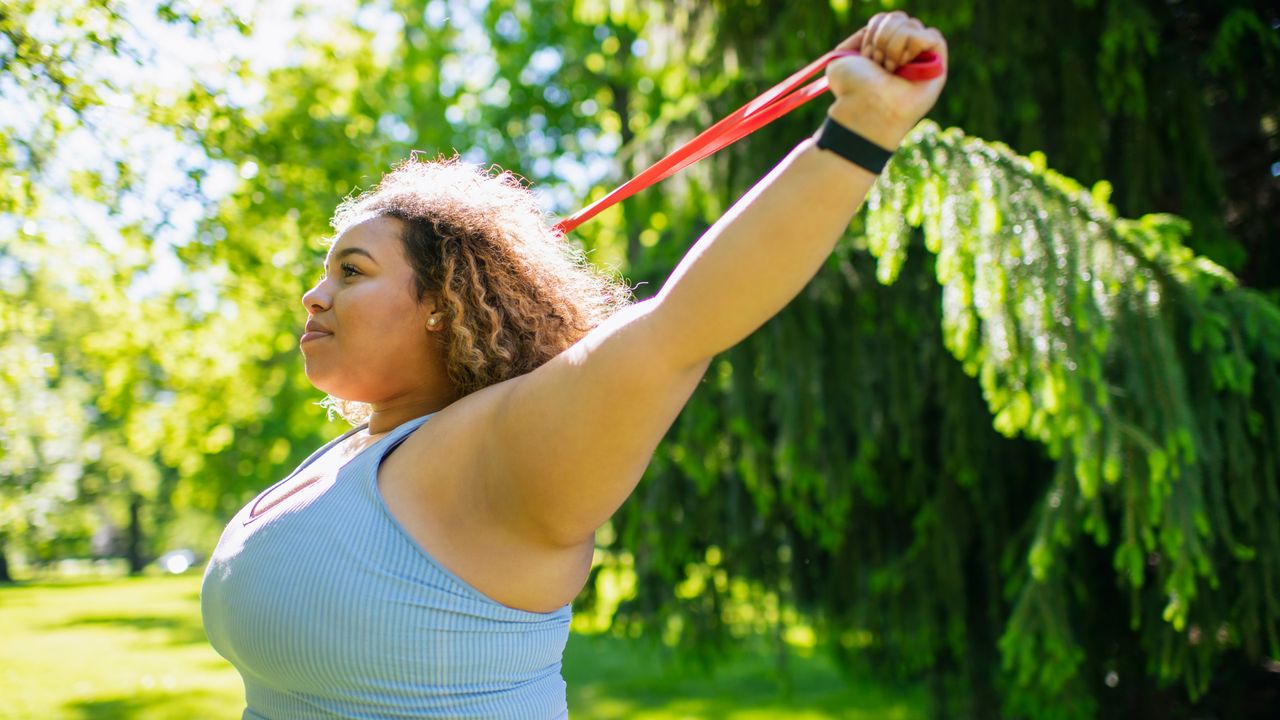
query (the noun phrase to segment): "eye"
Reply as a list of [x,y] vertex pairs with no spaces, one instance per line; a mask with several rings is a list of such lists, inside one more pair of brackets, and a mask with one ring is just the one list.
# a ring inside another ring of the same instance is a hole
[[359,271],[352,265],[348,263],[343,263],[340,267],[342,271],[344,277],[349,277],[356,274],[359,274]]

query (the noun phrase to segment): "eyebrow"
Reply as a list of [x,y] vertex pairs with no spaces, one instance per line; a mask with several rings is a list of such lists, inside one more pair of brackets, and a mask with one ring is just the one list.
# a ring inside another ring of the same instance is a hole
[[363,255],[376,264],[378,264],[375,258],[367,251],[359,247],[347,247],[338,252],[330,258],[327,257],[323,267],[327,268],[330,262],[338,260],[353,254]]
[[356,247],[347,247],[337,253],[334,259],[341,259],[352,254],[359,254],[364,256],[376,263],[376,259],[368,252],[362,248]]

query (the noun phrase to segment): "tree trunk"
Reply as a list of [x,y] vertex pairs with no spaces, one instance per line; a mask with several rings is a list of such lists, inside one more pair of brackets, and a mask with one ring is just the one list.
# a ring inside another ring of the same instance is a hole
[[146,561],[143,550],[143,535],[140,518],[142,503],[142,497],[137,493],[131,493],[129,508],[129,522],[127,538],[127,544],[125,549],[129,567],[129,575],[133,576],[140,575],[145,567]]
[[0,583],[13,583],[10,573],[9,565],[7,559],[7,538],[4,533],[0,533]]

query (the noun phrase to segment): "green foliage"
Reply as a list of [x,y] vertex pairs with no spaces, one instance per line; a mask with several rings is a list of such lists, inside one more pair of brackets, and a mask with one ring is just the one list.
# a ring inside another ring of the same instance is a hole
[[[240,499],[234,490],[278,474],[303,451],[279,436],[319,438],[322,419],[304,416],[301,426],[260,439],[265,448],[233,443],[235,428],[250,426],[258,437],[273,394],[286,384],[305,387],[305,380],[280,368],[272,353],[292,358],[293,334],[272,314],[260,313],[261,291],[243,309],[212,287],[227,268],[179,264],[173,256],[174,208],[201,188],[161,188],[149,177],[153,160],[135,148],[181,130],[183,120],[214,115],[223,103],[208,92],[191,92],[182,121],[164,110],[169,90],[151,85],[139,69],[152,62],[130,19],[101,3],[21,3],[1,11],[0,84],[14,112],[0,126],[0,342],[0,355],[10,361],[0,383],[0,400],[6,408],[0,431],[0,538],[9,549],[27,549],[36,559],[50,555],[56,538],[86,537],[105,522],[131,527],[132,545],[126,549],[137,567],[148,559],[147,536],[160,531],[179,506],[217,510]],[[174,19],[212,35],[226,26],[217,17],[201,20],[184,13]],[[187,273],[179,282],[164,277],[166,261]],[[89,554],[88,541],[60,548],[63,554]],[[196,180],[208,172],[198,161],[187,176]],[[87,148],[94,152],[75,154],[68,148]],[[297,405],[280,408],[287,418]]]
[[[1251,657],[1280,652],[1280,618],[1268,589],[1280,574],[1280,524],[1276,523],[1280,389],[1280,310],[1254,292],[1237,288],[1230,274],[1182,245],[1191,226],[1175,216],[1149,215],[1134,221],[1119,219],[1106,201],[1110,188],[1100,182],[1091,192],[1043,166],[1043,158],[1019,158],[1002,145],[991,145],[925,122],[912,134],[868,199],[867,233],[882,281],[892,282],[916,228],[923,229],[923,244],[937,256],[936,277],[943,290],[942,338],[969,375],[977,376],[998,431],[1037,439],[1059,463],[1029,542],[1027,584],[1012,583],[1013,611],[1001,640],[1006,665],[1021,684],[1036,686],[1045,694],[1012,704],[1019,713],[1046,706],[1083,660],[1082,647],[1063,630],[1070,625],[1059,564],[1081,533],[1114,552],[1116,583],[1132,591],[1131,625],[1142,633],[1158,679],[1185,678],[1193,697],[1206,691],[1214,654],[1240,644]],[[1180,651],[1160,655],[1170,641],[1182,646]],[[1044,667],[1054,667],[1051,677],[1035,675]],[[1215,641],[1195,639],[1215,631]]]
[[[1033,159],[925,122],[908,140],[868,199],[864,243],[876,260],[874,273],[846,247],[794,306],[719,361],[655,459],[651,474],[619,520],[620,546],[634,554],[641,587],[619,620],[650,627],[650,617],[681,617],[695,648],[735,632],[712,585],[696,598],[651,597],[705,567],[698,559],[714,547],[730,577],[747,577],[828,621],[834,634],[865,627],[903,671],[945,667],[982,650],[972,613],[990,612],[1008,682],[1001,692],[1008,713],[1037,717],[1092,717],[1097,707],[1085,675],[1121,661],[1113,651],[1087,658],[1089,615],[1115,613],[1106,584],[1119,589],[1150,674],[1159,682],[1183,679],[1193,699],[1204,692],[1218,656],[1235,648],[1254,658],[1275,655],[1280,619],[1273,588],[1280,566],[1277,502],[1280,311],[1256,292],[1238,288],[1229,274],[1181,245],[1189,225],[1171,216],[1116,219],[1101,184],[1091,193]],[[1045,461],[976,427],[984,416],[1002,436],[1030,438],[1045,447]],[[1099,547],[1113,555],[1111,575],[1079,575]],[[968,393],[942,349],[979,383],[981,402]],[[937,278],[938,294],[922,286],[922,270]],[[936,259],[912,258],[922,244]],[[985,597],[991,607],[964,607]]]
[[[58,358],[42,349],[33,339],[49,332],[50,317],[38,311],[39,305],[7,301],[0,305],[0,479],[0,534],[15,536],[27,533],[31,528],[48,529],[66,501],[74,498],[84,451],[82,446],[87,423],[80,408],[89,401],[91,388],[79,378],[63,376]],[[32,280],[17,274],[0,278],[0,290],[7,300],[23,296],[19,288]],[[56,533],[42,532],[45,539]]]
[[[1271,14],[1246,3],[1108,1],[988,4],[922,1],[909,8],[948,34],[954,62],[936,120],[918,127],[821,273],[788,310],[719,359],[657,453],[647,478],[600,539],[602,560],[579,608],[613,620],[615,631],[664,639],[705,658],[755,634],[780,638],[809,628],[847,673],[926,678],[937,716],[1068,718],[1145,714],[1195,698],[1238,668],[1280,653],[1277,373],[1280,312],[1260,291],[1278,278],[1267,167],[1279,76]],[[174,514],[200,510],[223,518],[339,429],[316,407],[296,350],[300,296],[318,271],[333,206],[415,149],[501,164],[526,176],[555,213],[584,205],[851,33],[876,7],[846,3],[492,0],[486,3],[399,1],[298,7],[310,24],[282,66],[234,56],[179,89],[144,81],[153,64],[113,5],[91,2],[7,4],[0,12],[0,91],[36,121],[0,124],[0,530],[38,553],[82,552],[99,507],[119,525],[140,501],[145,530],[161,534]],[[654,292],[687,247],[746,188],[819,123],[821,101],[603,215],[574,234],[596,259]],[[272,22],[176,1],[154,9],[167,33],[279,43]],[[126,152],[127,140],[155,130],[190,152]],[[199,223],[175,233],[176,195],[197,204]],[[90,71],[120,60],[144,77],[129,84]],[[614,609],[600,588],[634,576],[635,591]],[[179,182],[157,194],[149,171],[172,164]],[[67,157],[88,129],[103,158]]]
[[[1068,717],[1147,712],[1167,684],[1182,680],[1192,701],[1205,693],[1211,675],[1238,654],[1255,663],[1277,651],[1276,405],[1276,306],[1183,243],[1241,268],[1240,239],[1224,235],[1222,186],[1203,118],[1215,110],[1189,92],[1219,85],[1184,61],[1199,51],[1188,20],[1147,3],[945,5],[908,8],[945,30],[955,60],[938,114],[971,130],[1045,150],[1020,159],[1006,148],[924,124],[868,201],[868,212],[803,297],[748,341],[721,357],[665,442],[640,490],[615,521],[617,568],[634,567],[640,586],[616,615],[622,626],[685,628],[679,642],[700,653],[769,624],[736,623],[725,611],[725,585],[705,583],[693,598],[663,590],[710,572],[702,559],[709,551],[724,559],[713,573],[745,580],[762,596],[804,609],[838,655],[883,658],[875,667],[908,674],[931,670],[938,715]],[[684,34],[667,48],[670,64],[687,52],[705,60],[668,88],[672,97],[703,97],[713,117],[732,109],[840,39],[842,5],[826,9],[767,3],[717,3],[700,13],[675,6],[654,14],[657,26]],[[682,246],[817,121],[788,117],[699,169],[666,206],[657,247],[632,255],[632,272],[662,278]],[[1165,212],[1125,221],[1111,205],[1112,185],[1098,180],[1090,191],[1047,167],[1046,153],[1087,177],[1113,177],[1125,208],[1149,208],[1176,192],[1195,224]],[[1252,63],[1248,44],[1216,71],[1221,78],[1250,77],[1251,104],[1276,92],[1273,52]],[[1202,3],[1187,9],[1212,35],[1219,13]],[[649,141],[707,124],[696,111]],[[1263,266],[1242,268],[1263,283],[1274,282]],[[1260,14],[1238,7],[1231,22]]]

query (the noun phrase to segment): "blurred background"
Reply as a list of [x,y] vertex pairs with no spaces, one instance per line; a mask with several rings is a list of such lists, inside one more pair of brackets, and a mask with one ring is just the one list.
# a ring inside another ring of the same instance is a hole
[[[238,508],[347,426],[319,407],[295,346],[305,317],[299,298],[319,274],[333,208],[415,150],[509,168],[529,180],[550,215],[569,215],[830,48],[881,11],[901,7],[947,35],[953,63],[943,99],[897,157],[826,267],[796,302],[747,341],[717,359],[632,498],[600,534],[593,577],[578,602],[565,668],[572,714],[584,718],[1278,718],[1280,709],[1280,10],[1263,1],[1105,0],[860,2],[539,0],[202,2],[7,0],[0,18],[0,718],[236,718],[244,702],[238,675],[206,645],[198,611],[199,576],[223,526]],[[613,208],[569,237],[650,296],[700,233],[823,118],[822,98],[713,158]]]

